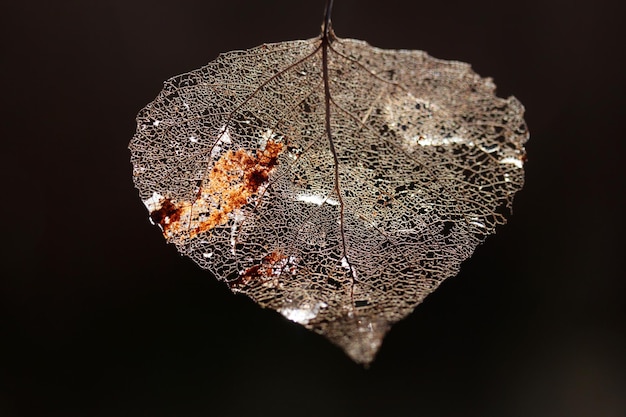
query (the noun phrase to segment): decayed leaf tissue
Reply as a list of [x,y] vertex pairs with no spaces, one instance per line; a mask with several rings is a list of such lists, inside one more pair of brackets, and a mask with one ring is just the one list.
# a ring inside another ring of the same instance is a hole
[[477,245],[504,223],[514,195],[523,185],[524,144],[529,136],[523,118],[524,107],[514,97],[498,99],[492,79],[480,77],[465,63],[435,59],[421,51],[381,50],[358,40],[336,38],[329,24],[332,4],[328,4],[321,36],[314,39],[267,44],[249,50],[224,53],[205,67],[167,80],[160,95],[137,115],[137,131],[130,144],[135,184],[154,224],[160,225],[166,240],[237,292],[328,338],[358,363],[370,364],[390,326],[406,316],[445,279],[458,273],[461,262],[471,256]]

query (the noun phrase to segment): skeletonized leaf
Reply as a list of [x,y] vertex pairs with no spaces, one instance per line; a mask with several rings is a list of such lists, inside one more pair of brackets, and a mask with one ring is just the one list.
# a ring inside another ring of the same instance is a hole
[[523,184],[524,144],[528,137],[521,104],[514,98],[496,98],[493,82],[474,73],[468,64],[434,59],[422,51],[382,50],[358,40],[336,38],[330,29],[315,39],[263,45],[249,50],[225,53],[203,68],[167,80],[162,93],[139,113],[137,132],[130,144],[135,183],[154,223],[160,225],[167,240],[234,290],[331,340],[358,363],[371,363],[390,325],[411,313],[416,306],[446,278],[457,274],[461,263],[496,226],[504,223],[514,195]]

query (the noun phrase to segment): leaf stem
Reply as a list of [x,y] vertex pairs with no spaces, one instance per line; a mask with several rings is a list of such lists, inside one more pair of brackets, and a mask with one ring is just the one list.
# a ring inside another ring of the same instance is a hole
[[327,0],[326,3],[325,9],[324,20],[323,24],[322,31],[323,38],[327,39],[331,29],[331,14],[334,1],[335,0]]

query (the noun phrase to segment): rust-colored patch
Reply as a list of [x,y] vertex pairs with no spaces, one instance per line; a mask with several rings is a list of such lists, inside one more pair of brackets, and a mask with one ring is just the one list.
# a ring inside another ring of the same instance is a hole
[[268,181],[271,172],[278,162],[278,156],[282,150],[284,144],[268,140],[264,151],[258,150],[255,155],[243,149],[235,151],[230,150],[223,154],[215,164],[193,202],[185,201],[175,203],[166,197],[160,201],[161,207],[150,214],[151,218],[162,227],[164,235],[168,238],[177,237],[181,239],[192,238],[219,225],[225,224],[228,220],[228,214],[248,203],[248,199],[258,193],[259,188]]
[[283,256],[280,252],[275,251],[262,258],[260,264],[255,265],[247,269],[235,280],[228,283],[231,289],[235,290],[239,290],[250,284],[256,283],[267,284],[275,286],[278,285],[278,279],[284,272],[293,275],[296,273],[296,261],[294,257]]
[[170,223],[177,222],[180,217],[180,212],[179,208],[168,199],[163,199],[160,204],[161,204],[160,208],[150,213],[150,216],[153,222],[161,225],[164,231]]

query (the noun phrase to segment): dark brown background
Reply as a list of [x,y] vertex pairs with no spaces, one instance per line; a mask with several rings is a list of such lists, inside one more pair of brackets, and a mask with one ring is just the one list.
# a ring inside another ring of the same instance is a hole
[[323,339],[236,295],[165,244],[157,228],[152,226],[132,184],[127,145],[135,129],[135,113],[157,95],[165,78],[202,66],[221,52],[272,42],[316,36],[321,22],[324,1],[90,1],[40,1],[7,2],[1,14],[2,149],[2,273],[0,298],[2,337],[0,412],[2,416],[388,416],[623,416],[626,412],[626,347],[624,261],[624,21],[616,1],[531,0],[526,2],[456,1],[419,2],[337,0],[333,21],[338,36],[364,39],[378,47],[422,49],[436,57],[471,62],[478,74],[494,77],[500,96],[516,95],[525,105],[531,136],[526,188],[516,197],[515,215],[466,262],[460,275],[449,280],[408,318],[393,328],[369,372],[360,368]]

